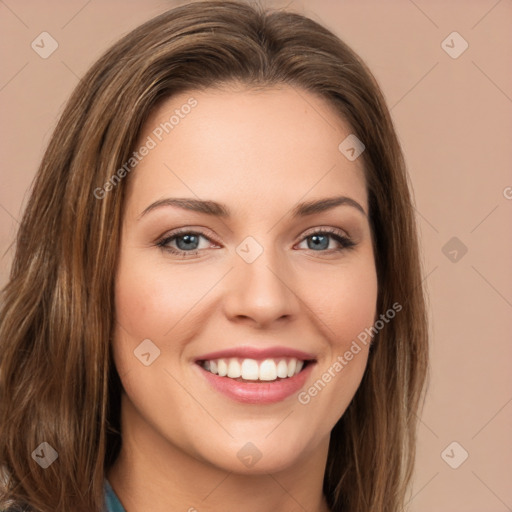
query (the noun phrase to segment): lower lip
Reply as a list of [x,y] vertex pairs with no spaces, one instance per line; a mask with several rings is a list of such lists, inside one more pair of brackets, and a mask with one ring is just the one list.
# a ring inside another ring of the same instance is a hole
[[312,370],[315,363],[310,362],[304,369],[295,376],[285,379],[267,382],[242,382],[226,377],[221,377],[206,370],[198,364],[195,364],[201,373],[212,386],[215,389],[226,396],[238,402],[249,404],[267,404],[279,402],[296,393],[303,387]]

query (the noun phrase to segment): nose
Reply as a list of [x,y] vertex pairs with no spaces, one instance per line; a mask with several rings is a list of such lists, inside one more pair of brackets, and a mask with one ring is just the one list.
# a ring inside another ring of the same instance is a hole
[[253,323],[255,327],[261,328],[271,326],[273,322],[282,321],[286,318],[290,319],[297,316],[300,306],[300,301],[298,297],[298,290],[295,290],[292,273],[283,260],[279,261],[272,250],[266,248],[261,255],[252,263],[248,263],[235,254],[235,267],[229,274],[229,284],[225,290],[225,294],[223,302],[225,314],[232,321],[238,321],[242,320]]

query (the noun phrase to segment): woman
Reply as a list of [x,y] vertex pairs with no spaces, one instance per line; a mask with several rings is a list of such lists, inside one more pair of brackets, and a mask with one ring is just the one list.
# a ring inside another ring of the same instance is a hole
[[20,227],[10,281],[4,291],[0,331],[0,451],[5,480],[0,506],[21,505],[43,511],[235,510],[398,511],[404,507],[414,464],[416,423],[427,374],[427,323],[413,210],[402,153],[384,99],[370,71],[346,44],[320,25],[298,14],[267,11],[236,2],[197,2],[168,11],[137,28],[114,45],[87,73],[70,99],[44,156]]

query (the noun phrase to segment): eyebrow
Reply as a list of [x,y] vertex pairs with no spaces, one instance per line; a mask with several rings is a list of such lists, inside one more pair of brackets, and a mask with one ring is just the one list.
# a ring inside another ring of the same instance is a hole
[[[148,213],[158,208],[170,206],[223,218],[231,217],[231,213],[229,209],[226,205],[210,200],[203,200],[191,198],[164,198],[149,205],[138,217],[139,220]],[[300,203],[293,208],[292,213],[292,218],[304,217],[323,212],[342,205],[350,206],[356,209],[367,218],[367,214],[362,206],[358,202],[351,198],[346,196],[337,196],[335,197],[327,198]]]

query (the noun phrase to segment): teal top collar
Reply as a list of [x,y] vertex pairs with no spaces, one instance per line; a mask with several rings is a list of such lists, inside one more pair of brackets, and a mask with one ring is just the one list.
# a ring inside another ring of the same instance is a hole
[[104,484],[105,491],[105,501],[106,505],[105,512],[126,512],[124,508],[118,498],[107,479],[105,477],[105,486]]

